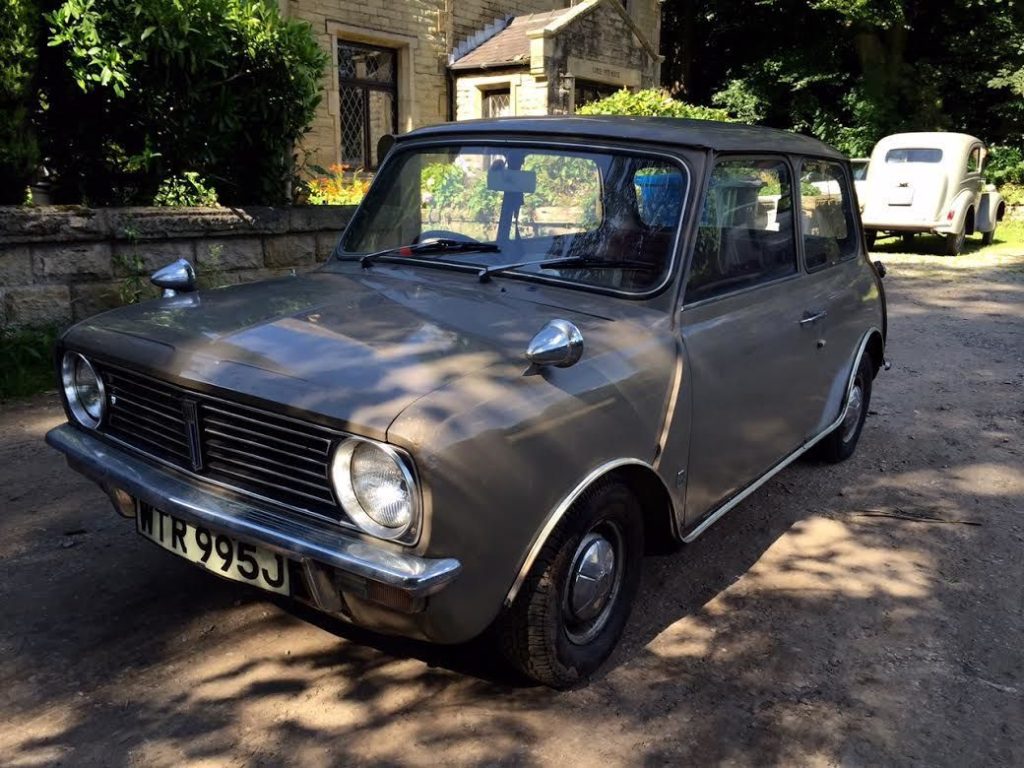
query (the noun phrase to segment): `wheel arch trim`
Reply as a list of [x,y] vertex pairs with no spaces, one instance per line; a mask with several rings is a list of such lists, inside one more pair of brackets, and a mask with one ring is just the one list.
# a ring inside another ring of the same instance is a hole
[[670,492],[664,481],[649,463],[640,459],[628,457],[621,457],[603,463],[588,473],[558,505],[552,510],[535,536],[511,586],[503,602],[504,607],[511,606],[544,545],[554,530],[579,497],[596,482],[617,469],[625,467],[637,467],[649,470],[650,474],[657,478],[666,492],[670,507],[669,511],[670,523],[674,528],[675,524],[674,503]]

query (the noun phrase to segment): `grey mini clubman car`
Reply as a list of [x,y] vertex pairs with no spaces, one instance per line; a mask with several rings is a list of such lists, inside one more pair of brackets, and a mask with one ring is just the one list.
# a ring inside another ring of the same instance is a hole
[[180,261],[153,276],[165,297],[88,319],[66,332],[57,351],[68,421],[46,437],[75,469],[98,482],[142,536],[216,574],[303,601],[366,628],[442,643],[457,643],[487,633],[520,670],[549,686],[568,687],[587,679],[609,655],[628,621],[644,554],[692,541],[786,465],[811,449],[828,462],[850,457],[860,436],[876,375],[885,364],[886,313],[880,271],[868,261],[847,159],[810,137],[744,126],[662,119],[540,118],[469,122],[422,129],[398,138],[328,263],[310,274],[196,293],[191,265]]

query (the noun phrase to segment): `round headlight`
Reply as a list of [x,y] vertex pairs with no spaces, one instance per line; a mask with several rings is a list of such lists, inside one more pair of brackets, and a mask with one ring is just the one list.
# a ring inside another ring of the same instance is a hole
[[331,479],[341,505],[357,525],[371,535],[387,539],[399,538],[408,531],[414,520],[416,512],[416,491],[412,474],[399,455],[391,447],[351,437],[339,444],[331,461]]
[[106,405],[106,396],[103,382],[87,359],[79,353],[66,352],[62,362],[62,382],[68,405],[75,419],[81,424],[91,429],[97,428],[102,419]]

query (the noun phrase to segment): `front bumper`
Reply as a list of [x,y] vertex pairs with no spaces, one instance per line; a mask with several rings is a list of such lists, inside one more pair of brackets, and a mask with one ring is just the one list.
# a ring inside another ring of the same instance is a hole
[[337,609],[338,591],[353,590],[359,598],[382,596],[385,606],[397,592],[405,611],[422,605],[425,598],[440,591],[458,576],[462,565],[454,558],[425,558],[387,549],[347,536],[329,523],[323,523],[217,493],[170,471],[159,467],[66,423],[47,433],[46,442],[66,455],[69,466],[109,490],[121,489],[137,499],[170,514],[280,553],[304,567],[313,602],[325,610]]

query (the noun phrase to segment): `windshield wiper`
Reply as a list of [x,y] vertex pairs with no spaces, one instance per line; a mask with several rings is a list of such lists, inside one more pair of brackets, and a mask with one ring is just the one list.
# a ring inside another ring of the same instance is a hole
[[364,255],[359,259],[361,267],[366,268],[378,259],[390,257],[408,257],[423,254],[482,252],[500,252],[500,248],[496,244],[457,240],[445,238],[435,238],[416,243],[392,247]]
[[493,275],[527,266],[537,266],[543,269],[554,269],[577,266],[592,269],[614,269],[618,268],[651,270],[658,269],[657,265],[634,259],[630,259],[610,261],[589,256],[570,256],[553,259],[544,259],[525,261],[515,263],[485,267],[478,272],[479,282],[488,282]]

